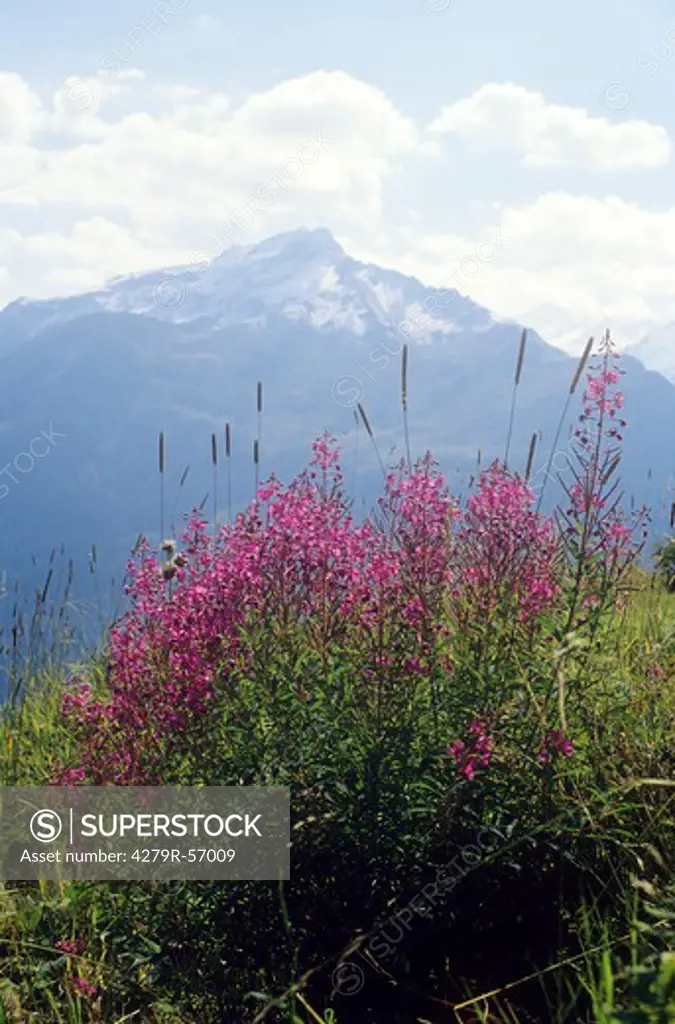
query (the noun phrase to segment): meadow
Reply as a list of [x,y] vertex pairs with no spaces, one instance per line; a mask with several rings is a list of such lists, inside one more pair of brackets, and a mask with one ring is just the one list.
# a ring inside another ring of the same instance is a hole
[[[626,510],[620,484],[624,418],[620,363],[607,336],[595,356],[589,344],[577,368],[560,418],[561,437],[572,398],[581,397],[581,414],[572,429],[568,472],[546,484],[561,496],[552,515],[528,484],[536,438],[524,468],[509,466],[509,445],[526,345],[524,336],[518,354],[504,458],[478,470],[465,500],[451,495],[431,454],[385,466],[379,505],[364,519],[355,518],[335,440],[326,434],[314,441],[307,470],[287,485],[271,476],[248,509],[217,529],[196,509],[179,537],[154,550],[142,538],[128,565],[128,610],[109,627],[97,651],[74,665],[58,651],[22,666],[0,717],[0,765],[3,785],[285,785],[292,793],[292,876],[290,882],[5,883],[0,889],[0,1023],[7,1024],[286,1022],[328,1024],[474,1021],[664,1024],[675,1019],[675,544],[666,539],[652,562],[648,510]],[[401,402],[407,443],[407,352],[403,352]],[[365,410],[359,408],[362,426],[378,450]]]

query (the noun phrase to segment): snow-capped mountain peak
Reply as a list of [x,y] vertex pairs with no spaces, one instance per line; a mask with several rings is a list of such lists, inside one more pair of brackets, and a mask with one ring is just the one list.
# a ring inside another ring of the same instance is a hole
[[209,322],[215,328],[240,323],[263,325],[278,317],[320,329],[342,329],[361,337],[374,325],[392,327],[405,323],[408,338],[422,342],[449,336],[460,330],[483,332],[496,322],[488,311],[452,290],[428,288],[416,279],[350,258],[327,229],[299,229],[246,246],[234,246],[213,260],[112,279],[101,290],[69,298],[32,302],[19,299],[0,314],[0,322],[8,316],[26,324],[29,337],[51,323],[68,321],[84,314],[103,310],[143,315],[174,323]]

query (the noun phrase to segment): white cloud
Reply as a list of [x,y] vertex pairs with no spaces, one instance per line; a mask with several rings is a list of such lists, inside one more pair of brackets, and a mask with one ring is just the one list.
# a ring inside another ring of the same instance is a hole
[[[8,207],[38,209],[47,221],[50,209],[71,210],[72,222],[121,224],[152,258],[165,250],[191,252],[209,245],[210,235],[275,177],[275,201],[258,204],[250,231],[233,241],[247,242],[288,227],[325,222],[328,208],[332,223],[373,221],[381,216],[384,184],[399,157],[414,153],[418,140],[417,128],[379,90],[344,73],[320,71],[251,95],[236,106],[226,95],[182,87],[152,88],[135,73],[100,81],[96,78],[69,79],[52,99],[53,110],[35,108],[30,90],[17,75],[12,77],[5,121],[12,126],[12,151],[0,167],[0,202]],[[87,252],[83,277],[124,272],[129,268],[127,247],[104,245],[105,253]],[[53,138],[45,148],[24,142],[38,126],[52,132]],[[66,256],[74,254],[61,231],[49,242],[55,260],[59,245]],[[54,274],[31,281],[31,290],[53,286]],[[17,292],[27,291],[23,280],[16,282]],[[133,113],[129,110],[129,90],[133,91]]]
[[[17,284],[40,282],[40,296],[66,295],[98,288],[106,280],[121,272],[133,273],[176,264],[188,259],[187,250],[142,243],[128,230],[99,216],[86,220],[78,220],[69,232],[52,231],[22,234],[15,230],[0,232],[0,305],[17,297]],[[18,293],[35,295],[35,289],[19,287]]]
[[316,72],[249,97],[232,110],[227,97],[219,94],[166,94],[171,105],[165,113],[136,112],[103,121],[88,94],[93,87],[92,79],[72,80],[66,84],[67,117],[57,110],[52,126],[86,138],[40,152],[37,169],[14,188],[0,190],[0,202],[68,203],[95,210],[114,209],[127,211],[139,227],[169,231],[174,220],[184,221],[188,202],[197,221],[227,214],[252,189],[267,180],[281,162],[295,158],[299,147],[318,134],[333,141],[328,158],[308,170],[288,193],[288,201],[313,188],[331,194],[335,202],[357,203],[363,216],[379,209],[382,184],[396,155],[414,150],[418,133],[410,121],[398,112],[381,92],[340,72]]
[[491,83],[484,85],[472,95],[443,108],[428,130],[437,135],[455,134],[486,149],[514,151],[528,165],[534,167],[586,167],[599,171],[624,170],[635,168],[662,167],[670,161],[671,143],[664,127],[637,120],[614,123],[605,118],[592,116],[585,109],[546,102],[543,95],[507,81],[503,84]]
[[39,97],[35,94],[18,74],[11,72],[0,72],[0,144],[23,144],[29,141],[34,132],[42,126],[44,115]]
[[494,296],[512,316],[527,306],[548,333],[558,337],[576,328],[581,332],[604,321],[617,327],[626,340],[634,340],[648,324],[675,318],[675,302],[671,283],[675,275],[675,207],[662,210],[647,210],[614,196],[602,199],[552,192],[527,205],[505,208],[501,221],[504,231],[515,239],[502,266],[496,269]]
[[70,234],[50,233],[26,236],[23,240],[24,251],[40,256],[70,257],[76,263],[96,265],[98,274],[102,270],[106,276],[115,275],[117,266],[124,265],[130,273],[160,266],[166,261],[171,262],[179,255],[176,250],[142,245],[131,232],[101,217],[94,217],[89,220],[78,221]]
[[[129,68],[108,82],[77,79],[82,113],[76,114],[76,86],[71,89],[71,110],[65,105],[63,88],[43,103],[19,75],[0,74],[0,195],[5,230],[0,233],[0,304],[21,294],[39,297],[98,287],[110,276],[188,261],[193,254],[217,254],[227,243],[242,244],[300,225],[330,227],[352,253],[436,283],[476,251],[476,246],[498,227],[506,241],[494,258],[456,282],[459,288],[500,315],[522,319],[551,340],[567,343],[609,321],[631,337],[675,316],[672,282],[675,275],[675,209],[649,210],[615,196],[550,193],[515,204],[503,190],[499,168],[495,167],[493,191],[502,204],[486,219],[486,194],[465,195],[428,183],[429,151],[450,129],[479,140],[515,146],[529,163],[558,162],[613,169],[622,157],[654,166],[664,155],[662,129],[642,122],[612,124],[571,107],[558,107],[517,86],[488,86],[440,113],[432,133],[423,134],[379,89],[341,72],[320,71],[280,83],[237,102],[226,95],[185,86],[152,84]],[[86,89],[93,84],[106,102],[88,108]],[[451,229],[439,230],[440,214]],[[488,189],[492,164],[485,162]],[[452,158],[461,171],[461,151]],[[436,154],[443,168],[443,145]]]
[[[575,350],[589,333],[599,334],[607,325],[615,329],[620,344],[635,340],[656,324],[675,320],[675,297],[672,293],[672,282],[675,277],[675,207],[660,211],[647,210],[614,196],[601,199],[560,192],[543,194],[535,202],[503,207],[473,238],[446,234],[423,236],[408,230],[391,234],[378,251],[379,260],[420,277],[432,286],[452,273],[456,287],[503,317],[516,319],[537,329],[546,339]],[[496,256],[477,267],[475,261],[461,265],[461,261],[474,253],[477,243],[499,229],[504,244]]]
[[146,75],[144,71],[138,68],[130,67],[129,68],[120,70],[115,77],[120,80],[136,80],[136,81],[145,79]]

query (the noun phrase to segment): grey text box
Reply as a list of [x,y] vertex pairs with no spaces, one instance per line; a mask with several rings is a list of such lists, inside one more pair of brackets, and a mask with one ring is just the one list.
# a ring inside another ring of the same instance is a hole
[[290,790],[280,787],[184,787],[50,786],[0,788],[0,878],[4,880],[57,879],[107,880],[124,879],[187,880],[274,880],[290,878]]

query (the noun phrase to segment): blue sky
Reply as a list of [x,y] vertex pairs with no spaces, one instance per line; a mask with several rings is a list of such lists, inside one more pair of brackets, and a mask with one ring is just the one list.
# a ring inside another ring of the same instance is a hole
[[246,243],[301,224],[328,226],[351,254],[414,274],[434,285],[498,228],[508,240],[498,257],[456,283],[498,314],[520,319],[572,350],[589,333],[609,323],[626,342],[675,317],[675,194],[671,140],[675,137],[675,12],[662,0],[552,4],[487,0],[375,0],[312,5],[294,0],[233,4],[188,0],[118,0],[114,5],[26,0],[4,11],[0,53],[0,253],[0,305],[22,294],[38,297],[94,288],[114,274],[136,271],[214,251],[208,240],[255,192],[319,130],[328,141],[273,201],[227,238]]

